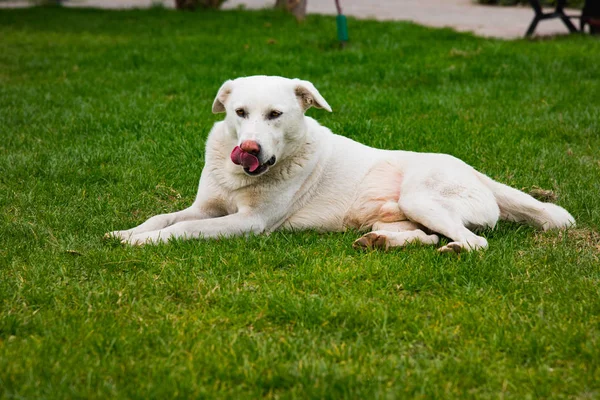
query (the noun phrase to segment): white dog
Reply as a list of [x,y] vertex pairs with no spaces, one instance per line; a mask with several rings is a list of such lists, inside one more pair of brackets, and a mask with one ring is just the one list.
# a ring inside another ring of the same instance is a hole
[[332,112],[330,106],[310,82],[279,77],[253,76],[225,82],[219,90],[212,107],[214,113],[226,112],[225,120],[216,123],[209,134],[206,145],[206,163],[201,175],[197,197],[191,207],[178,212],[155,216],[133,229],[108,233],[126,243],[137,244],[165,242],[172,238],[213,238],[274,231],[278,229],[315,229],[323,231],[342,231],[346,229],[373,230],[356,241],[355,247],[384,248],[403,246],[412,242],[437,245],[440,234],[453,240],[438,251],[455,252],[483,249],[488,246],[486,239],[473,233],[474,228],[494,227],[498,219],[527,222],[543,230],[575,226],[574,218],[564,209],[553,204],[539,202],[527,194],[490,179],[463,162],[449,155],[375,149],[335,134],[303,113],[312,106]]

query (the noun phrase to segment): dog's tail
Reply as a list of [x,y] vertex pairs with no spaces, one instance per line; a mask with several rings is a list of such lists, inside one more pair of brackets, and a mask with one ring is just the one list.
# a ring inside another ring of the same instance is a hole
[[483,174],[476,172],[478,177],[493,193],[500,210],[500,218],[505,220],[517,222],[526,222],[542,230],[555,229],[563,229],[575,226],[575,220],[568,211],[561,207],[554,204],[541,202],[535,199],[531,196],[516,189],[495,181]]

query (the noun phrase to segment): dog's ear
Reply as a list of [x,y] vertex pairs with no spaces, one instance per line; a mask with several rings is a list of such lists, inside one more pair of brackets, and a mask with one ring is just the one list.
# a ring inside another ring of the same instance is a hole
[[225,102],[229,96],[232,90],[232,81],[228,80],[223,83],[219,90],[215,99],[212,106],[212,112],[216,114],[221,113],[226,111],[225,106]]
[[295,89],[294,87],[295,93],[300,103],[300,104],[304,111],[308,110],[312,106],[326,110],[332,112],[331,108],[327,102],[320,94],[311,82],[297,79],[294,79]]

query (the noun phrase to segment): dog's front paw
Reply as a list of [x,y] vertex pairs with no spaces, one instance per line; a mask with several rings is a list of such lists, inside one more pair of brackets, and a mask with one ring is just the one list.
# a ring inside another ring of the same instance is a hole
[[161,236],[160,232],[151,232],[149,233],[144,233],[132,235],[126,238],[122,239],[122,243],[134,246],[150,245],[155,244],[163,243],[167,241],[167,239],[162,237]]
[[131,230],[125,230],[121,231],[115,231],[109,232],[104,235],[104,239],[110,240],[111,239],[117,239],[123,244],[135,246],[140,246],[145,244],[152,243],[152,238],[151,238],[144,234],[136,234]]
[[108,232],[104,235],[104,239],[116,238],[121,240],[122,241],[129,239],[132,235],[133,237],[133,232],[130,231],[132,230],[123,230],[119,231],[116,231]]
[[124,239],[121,240],[122,243],[127,245],[134,246],[143,246],[143,245],[152,243],[149,239],[141,237],[135,236],[131,236],[131,237]]

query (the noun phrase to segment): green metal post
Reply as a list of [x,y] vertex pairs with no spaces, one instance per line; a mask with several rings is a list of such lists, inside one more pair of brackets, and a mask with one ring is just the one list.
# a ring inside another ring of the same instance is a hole
[[347,20],[345,15],[339,14],[336,18],[337,24],[337,28],[338,38],[342,44],[344,44],[349,41],[348,33]]

